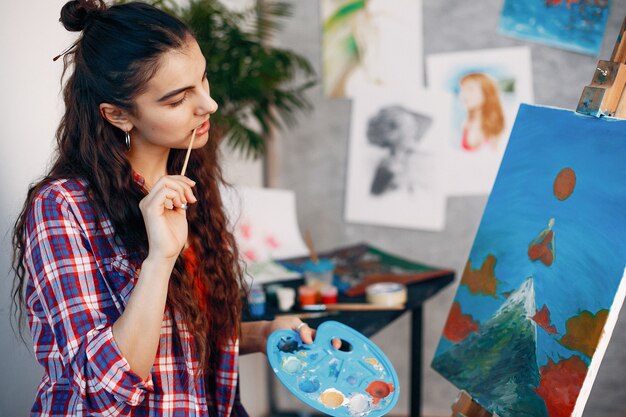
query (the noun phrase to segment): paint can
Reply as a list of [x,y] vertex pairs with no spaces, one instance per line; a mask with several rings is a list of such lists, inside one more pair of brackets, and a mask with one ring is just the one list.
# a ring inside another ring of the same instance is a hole
[[315,289],[309,286],[303,285],[298,287],[298,292],[299,304],[302,306],[312,305],[316,303],[317,294]]
[[338,291],[337,287],[330,285],[320,288],[320,298],[322,304],[336,304],[338,297]]
[[296,292],[294,288],[288,287],[281,287],[276,289],[276,293],[278,302],[278,306],[280,311],[288,311],[294,306],[295,302]]
[[306,284],[310,286],[314,286],[328,285],[332,284],[335,265],[333,261],[329,259],[320,259],[316,262],[308,260],[302,265]]
[[384,282],[370,285],[366,287],[366,299],[368,303],[377,305],[392,306],[405,304],[407,300],[407,291],[406,286],[398,283],[392,283]]
[[266,299],[265,293],[263,289],[260,285],[253,285],[249,293],[248,298],[250,313],[251,315],[257,317],[265,315]]
[[280,284],[272,284],[265,287],[266,296],[267,302],[270,306],[276,307],[278,306],[277,291],[278,287],[279,288],[283,286]]

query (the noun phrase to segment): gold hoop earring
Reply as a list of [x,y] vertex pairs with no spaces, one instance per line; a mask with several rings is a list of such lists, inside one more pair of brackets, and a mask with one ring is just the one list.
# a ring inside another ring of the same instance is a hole
[[130,150],[131,146],[131,140],[130,136],[129,131],[125,131],[125,141],[127,149]]

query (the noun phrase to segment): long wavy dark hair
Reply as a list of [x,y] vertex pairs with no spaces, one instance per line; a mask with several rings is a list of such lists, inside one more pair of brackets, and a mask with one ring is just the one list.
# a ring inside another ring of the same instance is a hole
[[[60,20],[67,30],[83,32],[73,49],[65,55],[63,77],[73,64],[73,71],[67,78],[63,91],[65,111],[56,133],[57,155],[49,172],[42,180],[30,187],[26,200],[13,229],[13,268],[16,273],[12,293],[12,310],[21,331],[25,321],[24,289],[28,276],[24,265],[26,220],[34,199],[43,186],[56,179],[79,178],[86,180],[90,201],[112,222],[116,235],[130,253],[138,253],[145,257],[148,252],[148,238],[138,202],[146,195],[146,190],[133,179],[133,170],[127,158],[124,133],[103,119],[99,110],[99,103],[110,103],[135,114],[134,98],[144,90],[148,81],[158,69],[159,60],[166,52],[184,47],[193,35],[182,22],[162,11],[143,3],[131,3],[107,7],[102,0],[73,0],[63,7]],[[195,191],[199,204],[193,204],[187,212],[192,247],[197,259],[198,274],[190,273],[183,256],[179,256],[170,279],[167,300],[168,306],[182,316],[194,337],[198,359],[204,369],[215,367],[212,352],[239,335],[241,308],[240,288],[244,288],[235,240],[228,229],[219,190],[224,182],[218,160],[217,140],[212,140],[205,146],[192,152],[187,171],[189,177],[196,181]],[[186,151],[171,149],[167,165],[168,174],[180,173]]]

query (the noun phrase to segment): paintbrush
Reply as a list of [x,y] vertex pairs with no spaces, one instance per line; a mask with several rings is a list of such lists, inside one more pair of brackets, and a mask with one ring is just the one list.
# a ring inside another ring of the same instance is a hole
[[322,311],[318,312],[314,312],[296,313],[276,314],[275,317],[296,317],[302,319],[308,319],[321,318],[339,314],[339,312],[329,312]]
[[302,309],[308,311],[388,311],[405,310],[405,305],[385,305],[362,303],[336,303],[334,304],[315,304],[302,306]]
[[188,147],[184,162],[181,172],[180,176],[184,176],[186,171],[190,155],[195,138],[197,129],[198,128],[194,129],[192,135],[191,140]]
[[314,245],[312,237],[309,230],[306,230],[305,233],[304,240],[305,238],[305,243],[309,251],[310,257],[312,262],[316,264],[319,263],[319,259],[316,251]]

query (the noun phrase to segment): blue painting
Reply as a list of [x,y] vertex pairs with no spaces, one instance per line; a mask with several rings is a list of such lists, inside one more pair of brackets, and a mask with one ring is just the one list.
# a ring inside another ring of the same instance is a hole
[[459,388],[468,392],[480,405],[502,417],[561,417],[580,416],[626,293],[626,241],[626,120],[598,119],[559,109],[521,105],[493,189],[488,201],[457,292],[432,364],[433,368]]
[[572,51],[596,56],[599,54],[609,12],[610,0],[505,0],[499,25],[500,33],[518,38],[542,43]]

